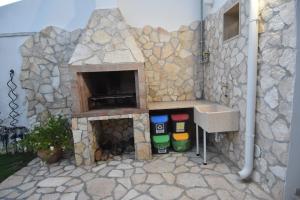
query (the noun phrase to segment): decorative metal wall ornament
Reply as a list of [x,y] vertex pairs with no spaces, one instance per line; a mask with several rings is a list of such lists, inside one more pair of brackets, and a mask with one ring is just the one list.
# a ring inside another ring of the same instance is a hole
[[17,117],[19,116],[19,112],[18,114],[17,110],[19,107],[19,106],[16,102],[18,96],[15,91],[17,87],[17,86],[13,81],[14,74],[14,70],[12,68],[10,71],[10,78],[8,82],[7,83],[8,89],[9,87],[9,91],[8,95],[11,100],[9,103],[9,105],[11,112],[10,111],[9,116],[11,119],[10,126],[12,127],[16,127],[17,122],[18,124],[18,120]]
[[10,110],[11,110],[9,114],[10,120],[11,118],[10,125],[11,127],[8,134],[12,134],[13,135],[9,138],[13,139],[15,146],[15,151],[17,151],[17,140],[18,134],[15,127],[18,122],[17,116],[18,118],[19,114],[17,110],[19,107],[19,106],[16,102],[18,96],[16,93],[17,86],[14,82],[13,79],[15,74],[13,69],[11,69],[10,72],[10,78],[8,82],[7,83],[8,89],[9,87],[9,91],[8,95],[11,100],[9,103]]

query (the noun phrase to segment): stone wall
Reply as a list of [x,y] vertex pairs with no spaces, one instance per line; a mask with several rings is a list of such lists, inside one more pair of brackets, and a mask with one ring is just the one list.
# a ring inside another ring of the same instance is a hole
[[28,105],[28,115],[29,123],[31,127],[47,118],[49,113],[56,115],[58,114],[63,115],[70,116],[71,112],[71,106],[72,102],[70,92],[70,78],[67,64],[72,54],[82,30],[77,30],[70,32],[68,32],[56,27],[48,27],[28,38],[20,48],[22,57],[23,57],[22,70],[20,76],[22,87],[26,92],[26,96]]
[[[188,26],[182,26],[178,31],[168,32],[161,28],[154,28],[147,26],[142,29],[136,28],[131,28],[134,37],[145,58],[145,68],[147,95],[147,101],[164,101],[187,100],[193,100],[201,97],[203,89],[203,69],[200,65],[199,52],[200,29],[199,22],[195,22]],[[71,33],[55,27],[48,27],[26,40],[24,44],[20,47],[23,59],[22,70],[20,78],[22,84],[22,88],[26,90],[28,106],[28,115],[29,123],[31,127],[35,124],[45,119],[49,113],[70,116],[72,102],[70,92],[70,79],[68,65],[69,60],[72,55],[77,44],[82,31],[76,30]]]
[[[147,98],[148,102],[159,101],[193,100],[197,97],[200,98],[202,89],[203,77],[203,71],[199,64],[199,51],[200,29],[199,22],[196,21],[189,26],[182,26],[178,31],[170,32],[167,31],[162,28],[154,28],[146,25],[144,28],[131,28],[133,35],[145,58],[145,71],[147,91]],[[196,77],[201,77],[197,79]]]
[[[260,183],[266,192],[272,193],[275,199],[281,199],[282,195],[285,178],[290,131],[295,68],[296,36],[295,29],[296,25],[295,10],[295,1],[291,0],[285,1],[281,0],[277,1],[265,0],[267,1],[260,1],[260,24],[258,66],[258,72],[256,126],[256,131],[255,144],[261,148],[262,152],[261,156],[255,159],[255,168],[252,178],[256,182]],[[228,41],[223,42],[223,13],[234,4],[235,1],[230,0],[216,13],[208,16],[205,21],[205,25],[206,45],[210,52],[210,62],[204,66],[205,75],[204,84],[204,98],[211,101],[220,103],[240,110],[240,129],[239,133],[233,133],[225,134],[225,137],[221,143],[215,143],[216,147],[241,167],[243,166],[244,156],[244,140],[245,128],[247,81],[247,63],[248,17],[249,6],[248,1],[240,0],[240,22],[241,27],[239,36]]]

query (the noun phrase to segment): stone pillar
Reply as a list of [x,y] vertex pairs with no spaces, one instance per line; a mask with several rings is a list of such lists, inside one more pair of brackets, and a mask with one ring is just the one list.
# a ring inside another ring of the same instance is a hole
[[147,160],[152,158],[151,145],[150,134],[149,115],[148,113],[143,113],[141,114],[133,114],[133,129],[135,148],[135,155],[136,159],[141,160]]
[[94,153],[95,139],[93,134],[91,125],[87,118],[73,118],[72,121],[72,128],[74,144],[74,149],[76,165],[90,165],[95,162],[94,161]]

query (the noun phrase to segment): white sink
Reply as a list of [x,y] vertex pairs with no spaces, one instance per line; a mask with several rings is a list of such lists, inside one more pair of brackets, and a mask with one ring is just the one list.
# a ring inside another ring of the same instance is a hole
[[239,111],[222,105],[216,104],[209,104],[205,105],[198,105],[194,107],[194,122],[207,132],[210,133],[221,132],[238,131],[239,129]]

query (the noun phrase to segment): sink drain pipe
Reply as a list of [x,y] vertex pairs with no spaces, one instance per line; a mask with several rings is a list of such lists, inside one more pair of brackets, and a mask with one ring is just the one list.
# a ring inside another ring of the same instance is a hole
[[257,64],[258,42],[258,0],[250,0],[249,22],[248,49],[247,72],[247,97],[246,120],[245,145],[244,166],[242,170],[238,172],[241,179],[247,179],[251,174],[253,169],[254,155],[254,148],[255,126],[256,100],[257,75]]

